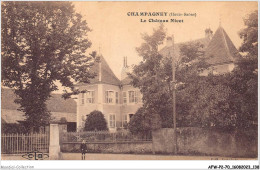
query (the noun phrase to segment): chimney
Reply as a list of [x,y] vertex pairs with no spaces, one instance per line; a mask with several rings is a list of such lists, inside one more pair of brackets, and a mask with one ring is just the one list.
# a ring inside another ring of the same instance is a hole
[[167,47],[171,47],[173,44],[172,37],[167,37],[166,45]]
[[100,67],[102,67],[101,63],[102,59],[102,56],[100,56],[99,67],[99,73],[98,74],[99,78],[99,82],[103,81],[101,80],[102,78],[102,68]]
[[205,38],[211,39],[213,36],[213,32],[210,28],[206,28],[208,29],[205,29]]
[[128,75],[127,74],[129,70],[128,66],[127,65],[127,58],[125,55],[124,60],[123,67],[121,73],[121,80],[125,79]]

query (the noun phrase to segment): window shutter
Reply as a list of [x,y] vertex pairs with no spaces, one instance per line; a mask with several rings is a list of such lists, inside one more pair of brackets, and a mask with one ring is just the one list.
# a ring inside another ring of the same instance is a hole
[[108,91],[106,91],[105,94],[105,102],[108,103]]
[[118,92],[114,93],[116,94],[116,103],[119,103],[119,99]]
[[92,103],[96,102],[95,101],[95,91],[92,91]]
[[126,92],[123,92],[123,103],[126,104],[127,102],[127,97]]
[[139,94],[138,91],[135,91],[135,103],[138,103],[138,98]]
[[85,97],[84,93],[82,93],[81,100],[81,104],[84,104],[85,103],[84,98]]

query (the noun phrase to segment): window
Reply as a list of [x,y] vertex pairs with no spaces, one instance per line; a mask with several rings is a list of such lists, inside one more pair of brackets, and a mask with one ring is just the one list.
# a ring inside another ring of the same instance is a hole
[[135,95],[134,96],[134,91],[130,91],[128,92],[129,94],[129,103],[134,103]]
[[123,92],[123,103],[126,104],[127,102],[127,97],[126,92]]
[[85,102],[84,98],[85,96],[83,92],[81,95],[81,104],[83,105]]
[[123,124],[123,128],[125,125],[126,127],[128,122],[127,119],[127,115],[123,115],[123,122],[122,120]]
[[138,91],[128,91],[129,95],[129,103],[138,103],[140,100],[141,102],[140,97],[140,92]]
[[116,96],[116,100],[115,98],[117,104],[118,102],[119,104],[119,96],[117,91],[115,94]]
[[111,114],[110,113],[109,124],[110,128],[115,128],[115,115]]
[[113,91],[106,91],[105,94],[105,102],[108,103],[113,103],[114,93]]
[[136,92],[134,91],[129,91],[129,103],[134,103],[138,101],[137,98]]
[[129,120],[131,120],[131,118],[132,118],[134,114],[129,114]]
[[94,91],[87,91],[86,96],[86,103],[94,103],[94,95],[95,95]]
[[139,102],[139,98],[140,94],[139,95],[140,92],[139,91],[135,91],[135,103],[138,103]]

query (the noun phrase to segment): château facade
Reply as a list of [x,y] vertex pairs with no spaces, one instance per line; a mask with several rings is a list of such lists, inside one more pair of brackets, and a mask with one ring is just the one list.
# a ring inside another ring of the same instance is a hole
[[[127,75],[128,69],[127,62],[127,58],[124,58],[124,64],[121,75],[121,80],[118,79],[110,68],[103,56],[101,54],[100,58],[100,62],[95,64],[92,69],[98,74],[95,78],[91,80],[90,84],[78,84],[78,90],[87,90],[87,92],[78,95],[77,104],[77,127],[78,131],[83,130],[87,115],[94,110],[98,110],[103,113],[108,124],[109,131],[115,131],[119,128],[123,128],[125,124],[129,122],[131,118],[142,105],[142,96],[138,88],[134,88],[130,83],[131,81]],[[206,60],[211,66],[209,71],[215,74],[223,74],[232,71],[234,67],[234,62],[238,53],[238,51],[221,25],[220,25],[214,35],[212,30],[208,28],[205,31],[205,37],[203,38],[183,43],[174,44],[172,36],[167,38],[166,46],[159,51],[165,57],[170,57],[174,56],[176,61],[180,60],[180,45],[187,43],[195,43],[199,42],[203,45],[203,49],[205,53]],[[203,74],[209,74],[207,72]]]
[[124,66],[122,70],[122,80],[120,81],[114,74],[111,69],[102,55],[101,54],[99,62],[94,64],[92,68],[97,74],[95,78],[91,80],[90,84],[81,84],[77,86],[80,91],[85,90],[88,92],[79,94],[77,104],[77,129],[81,131],[84,127],[87,116],[91,112],[95,110],[99,110],[103,113],[108,124],[109,131],[115,131],[119,128],[123,128],[130,120],[130,119],[137,110],[139,108],[142,106],[142,98],[139,89],[135,88],[130,85],[130,80],[127,76],[128,67],[126,58],[124,58]]

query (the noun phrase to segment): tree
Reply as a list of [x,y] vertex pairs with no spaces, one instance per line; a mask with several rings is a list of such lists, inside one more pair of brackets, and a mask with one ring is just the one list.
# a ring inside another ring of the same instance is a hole
[[197,96],[197,100],[193,102],[193,104],[190,111],[197,120],[196,122],[198,126],[204,127],[222,129],[227,131],[233,129],[235,125],[236,121],[236,113],[232,110],[232,106],[230,103],[232,93],[230,87],[225,84],[226,80],[226,75],[210,75],[203,81],[198,82],[200,88],[198,90]]
[[[238,56],[239,60],[236,62],[236,66],[233,72],[222,75],[205,74],[205,70],[208,74],[210,66],[207,62],[202,48],[202,44],[198,43],[187,43],[180,45],[180,59],[175,63],[176,73],[176,96],[177,126],[189,126],[210,127],[219,128],[225,130],[231,130],[235,127],[250,127],[257,118],[257,71],[258,66],[257,41],[258,30],[257,17],[257,11],[245,18],[245,24],[247,27],[240,32],[240,36],[244,41],[239,51],[247,53],[247,56]],[[162,127],[172,127],[172,60],[173,54],[162,56],[158,51],[158,46],[161,45],[166,35],[162,25],[154,31],[152,35],[143,34],[143,39],[146,41],[136,50],[144,60],[138,65],[134,67],[133,71],[130,75],[133,85],[139,88],[143,94],[144,109],[148,112],[144,114],[159,114],[162,121]]]
[[28,132],[26,128],[22,124],[14,123],[5,123],[1,122],[1,132],[2,134],[6,134],[10,133],[8,134],[15,133],[26,133]]
[[255,11],[247,16],[244,20],[244,23],[246,27],[239,32],[240,38],[242,38],[243,42],[239,50],[246,54],[243,56],[238,56],[238,59],[236,63],[236,66],[228,78],[229,80],[229,85],[232,90],[232,99],[233,97],[232,105],[234,106],[234,110],[237,114],[237,126],[246,129],[250,128],[257,120],[258,116],[258,90],[257,92],[258,84],[258,38],[257,40],[258,34],[258,11]]
[[[167,127],[172,126],[172,122],[169,118],[171,115],[169,111],[169,107],[171,106],[170,101],[169,85],[168,87],[169,80],[161,81],[166,77],[159,74],[163,74],[163,71],[164,67],[161,67],[160,64],[163,58],[161,54],[159,54],[158,50],[158,46],[162,44],[165,38],[166,34],[162,24],[158,29],[154,29],[153,33],[150,37],[147,33],[142,35],[145,42],[137,49],[138,54],[144,59],[139,65],[134,66],[133,71],[129,76],[133,79],[133,86],[138,87],[143,95],[143,101],[144,105],[143,107],[147,110],[146,114],[158,114],[161,116],[163,127]],[[170,72],[165,72],[168,73]]]
[[180,44],[180,59],[178,63],[176,63],[176,79],[177,83],[176,102],[176,108],[178,116],[177,117],[177,126],[201,126],[201,122],[200,117],[193,112],[196,107],[195,103],[199,101],[198,97],[200,89],[200,82],[205,81],[206,77],[201,75],[209,68],[209,65],[206,63],[202,44],[198,42],[199,43],[188,42],[190,43]]
[[64,97],[69,97],[70,95],[80,93],[74,87],[75,83],[80,82],[89,83],[89,78],[92,78],[96,75],[87,70],[94,63],[95,51],[88,56],[85,54],[87,49],[91,46],[91,42],[87,39],[87,34],[90,30],[85,20],[83,20],[81,15],[75,12],[74,7],[71,2],[3,2],[1,11],[2,15],[2,25],[1,29],[2,33],[2,81],[3,85],[12,88],[17,96],[16,103],[20,104],[20,110],[24,112],[26,117],[26,121],[33,127],[38,127],[47,124],[50,119],[50,113],[46,107],[46,102],[50,97],[52,92],[58,89],[55,82],[60,82],[64,87],[68,87],[72,92],[65,91]]
[[[214,126],[224,128],[234,125],[234,115],[229,104],[230,96],[230,88],[225,83],[226,81],[222,75],[204,74],[210,67],[204,55],[203,44],[191,42],[180,45],[180,59],[175,62],[176,74],[176,99],[177,121],[177,126],[186,126],[209,127]],[[162,56],[158,51],[158,47],[163,41],[165,37],[165,33],[162,25],[150,36],[145,34],[144,38],[145,42],[141,47],[136,49],[142,58],[143,56],[143,61],[139,65],[135,66],[133,72],[130,76],[133,80],[133,85],[139,88],[143,94],[143,98],[144,106],[142,114],[138,110],[136,117],[135,123],[132,123],[132,131],[141,131],[146,128],[141,120],[150,118],[143,115],[150,115],[159,114],[162,122],[162,127],[172,127],[172,117],[173,113],[172,108],[172,57],[175,57],[173,53],[165,56]]]
[[[162,24],[158,29],[155,29],[152,35],[143,34],[143,38],[145,41],[137,50],[138,54],[144,59],[140,64],[135,66],[132,73],[130,75],[133,81],[132,82],[134,86],[139,88],[143,96],[144,109],[147,110],[146,114],[152,114],[150,115],[159,114],[162,122],[162,127],[172,127],[173,123],[172,114],[173,105],[172,107],[172,60],[173,54],[171,54],[164,56],[161,55],[158,50],[158,46],[162,44],[166,36],[166,33]],[[194,82],[197,82],[200,77],[200,73],[204,71],[209,66],[205,63],[205,59],[203,57],[203,52],[201,49],[202,45],[199,43],[191,43],[187,44],[184,44],[180,47],[181,51],[181,60],[175,63],[176,71],[176,78],[178,91],[177,92],[177,108],[178,112],[182,114],[180,117],[186,117],[189,112],[190,106],[192,106],[192,102],[187,102],[187,98],[183,98],[183,92],[186,96],[190,96],[189,91],[187,91],[188,87],[194,87]],[[180,100],[181,96],[183,100]]]
[[[257,87],[258,57],[257,48],[258,40],[257,42],[258,29],[257,10],[246,17],[244,20],[246,28],[240,31],[239,35],[244,40],[239,50],[247,55],[244,56],[238,55],[235,68],[231,73],[227,73],[224,75],[216,75],[210,74],[205,77],[202,76],[196,77],[197,73],[191,76],[185,72],[181,74],[184,82],[186,87],[178,91],[177,109],[182,115],[178,115],[179,117],[178,123],[184,124],[189,126],[212,127],[225,130],[233,130],[234,128],[243,129],[250,129],[257,118],[257,108],[258,104]],[[181,48],[180,50],[186,53],[195,50],[190,50],[191,47],[187,48]],[[186,77],[187,74],[190,77]],[[193,78],[197,80],[195,82]]]
[[151,134],[151,131],[157,129],[161,128],[161,122],[159,114],[150,114],[146,113],[146,109],[145,109],[142,107],[137,110],[137,111],[130,120],[129,125],[129,129],[131,133],[136,134],[144,135]]
[[105,131],[108,130],[107,123],[102,112],[95,110],[96,111],[92,111],[88,116],[87,114],[87,120],[86,118],[84,130],[87,131],[92,131],[96,130],[100,131],[105,130]]
[[244,18],[244,23],[246,27],[247,28],[242,29],[239,33],[240,37],[243,41],[242,46],[241,44],[240,51],[242,52],[246,52],[248,53],[252,56],[257,56],[258,54],[258,11],[255,11],[251,13]]

